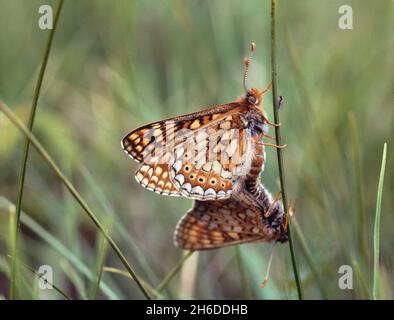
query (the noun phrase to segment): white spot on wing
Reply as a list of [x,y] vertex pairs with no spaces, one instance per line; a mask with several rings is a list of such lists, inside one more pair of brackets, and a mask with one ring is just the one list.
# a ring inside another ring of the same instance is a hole
[[182,189],[189,193],[190,193],[191,189],[191,184],[189,183],[184,184],[182,185]]
[[173,168],[177,174],[178,171],[179,173],[179,169],[180,170],[182,166],[182,161],[180,160],[178,160],[174,163]]
[[182,147],[178,149],[176,153],[176,158],[180,158],[184,152],[184,148]]
[[209,188],[205,191],[204,196],[208,196],[213,195],[211,196],[216,196],[216,192],[215,191],[213,188]]
[[177,174],[179,175],[176,175],[174,179],[181,185],[184,183],[184,176],[181,174]]
[[222,170],[221,173],[221,177],[225,179],[230,179],[232,178],[232,174],[231,172],[226,170]]
[[226,193],[222,190],[220,190],[217,195],[220,196],[226,196]]
[[197,194],[202,195],[204,194],[204,190],[201,188],[203,187],[197,186],[195,187],[191,190],[192,195],[193,194]]
[[144,177],[142,173],[141,172],[137,172],[135,176],[137,181],[140,182],[141,182],[141,181],[143,178]]

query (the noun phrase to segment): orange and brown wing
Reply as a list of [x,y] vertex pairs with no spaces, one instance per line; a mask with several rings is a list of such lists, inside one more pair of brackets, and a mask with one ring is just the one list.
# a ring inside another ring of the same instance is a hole
[[135,174],[136,179],[144,188],[162,195],[179,196],[183,195],[181,194],[170,178],[168,171],[168,165],[164,165],[159,163],[149,165],[145,164],[140,165]]
[[240,177],[245,175],[249,172],[253,155],[252,141],[250,138],[250,131],[245,125],[243,121],[241,111],[225,115],[220,122],[199,130],[189,137],[185,143],[177,149],[171,166],[170,175],[174,183],[182,193],[186,197],[198,200],[216,200],[227,199],[231,196]]
[[[122,145],[125,151],[134,159],[141,164],[136,173],[136,179],[142,186],[161,194],[168,195],[181,195],[192,198],[201,198],[187,192],[187,184],[184,189],[179,183],[179,174],[177,180],[174,178],[177,176],[175,168],[179,165],[180,158],[184,156],[180,151],[185,150],[184,146],[188,144],[190,140],[200,139],[210,129],[215,131],[215,128],[220,128],[221,124],[225,118],[234,117],[234,115],[243,111],[245,109],[238,103],[232,103],[219,106],[203,111],[148,124],[129,133],[122,141]],[[203,184],[208,186],[208,181],[212,182],[215,177],[219,186],[224,185],[226,191],[230,189],[232,185],[228,182],[232,177],[220,168],[212,173],[212,177]],[[191,190],[198,185],[201,175],[197,176],[196,184],[191,182]],[[221,181],[220,174],[226,177],[228,181]],[[188,168],[185,163],[184,168]],[[185,175],[188,180],[190,177]],[[214,168],[218,168],[217,164]]]
[[174,235],[174,241],[175,245],[183,249],[192,250],[202,250],[220,248],[226,246],[255,242],[267,241],[271,241],[275,239],[274,231],[266,228],[263,223],[262,216],[259,208],[231,198],[226,200],[214,201],[195,201],[194,207],[181,218],[177,225]]
[[[164,153],[167,144],[172,142],[181,143],[186,135],[208,125],[213,122],[218,121],[227,113],[234,111],[238,111],[241,107],[239,103],[236,102],[212,107],[206,110],[166,119],[148,124],[134,130],[127,134],[121,141],[122,146],[126,153],[139,163],[144,162],[146,157],[149,157],[154,149],[157,155]],[[177,139],[175,139],[175,133]]]

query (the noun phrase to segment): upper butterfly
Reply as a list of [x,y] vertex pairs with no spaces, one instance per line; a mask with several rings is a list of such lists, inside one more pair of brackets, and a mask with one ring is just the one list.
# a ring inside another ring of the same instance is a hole
[[[141,164],[135,174],[137,180],[143,187],[163,195],[181,196],[202,201],[227,199],[233,194],[238,193],[243,184],[241,182],[251,169],[252,160],[257,156],[265,158],[264,148],[257,148],[254,144],[264,136],[268,137],[268,125],[275,125],[270,122],[262,106],[262,95],[269,90],[270,85],[262,91],[253,88],[249,90],[246,85],[250,59],[255,51],[255,43],[251,44],[251,57],[244,60],[244,82],[245,96],[234,102],[215,106],[205,110],[151,123],[134,130],[125,136],[122,141],[122,146],[128,155]],[[260,150],[260,154],[256,154],[256,150]]]

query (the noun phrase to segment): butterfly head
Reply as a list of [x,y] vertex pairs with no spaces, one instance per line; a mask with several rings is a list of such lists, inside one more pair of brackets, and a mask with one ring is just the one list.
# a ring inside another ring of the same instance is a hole
[[251,88],[253,89],[248,90],[246,95],[246,99],[249,104],[257,107],[258,106],[261,104],[262,96],[263,94],[259,92],[256,88]]

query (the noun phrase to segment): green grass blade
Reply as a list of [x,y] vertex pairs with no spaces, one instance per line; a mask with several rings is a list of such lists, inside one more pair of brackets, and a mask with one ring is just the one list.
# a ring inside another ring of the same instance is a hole
[[367,281],[364,273],[362,272],[360,267],[355,259],[353,259],[352,262],[352,267],[355,272],[356,279],[358,279],[359,284],[361,293],[360,296],[361,299],[367,299],[365,298],[369,296],[369,290]]
[[[51,283],[48,279],[44,279],[53,287],[53,289],[66,299],[68,300],[72,300],[72,298],[68,295],[66,294],[64,290],[60,289],[58,286],[53,283]],[[43,277],[42,276],[42,275],[38,273],[35,269],[28,265],[22,262],[19,263],[25,268],[31,272],[39,278]]]
[[16,115],[0,100],[0,108],[11,122],[27,137],[39,153],[52,169],[58,177],[74,197],[76,201],[80,204],[84,211],[103,234],[119,258],[138,286],[145,298],[150,299],[150,297],[136,274],[121,250],[112,238],[106,231],[101,223],[71,182],[65,176],[49,154],[35,137],[24,125]]
[[[272,84],[272,90],[274,118],[275,123],[280,123],[277,91],[276,48],[276,28],[275,24],[276,20],[276,0],[271,0],[271,62]],[[292,237],[291,226],[291,218],[289,218],[288,225],[288,231],[287,229],[290,252],[294,275],[297,289],[298,299],[302,300],[303,296],[295,251]],[[288,214],[287,197],[285,178],[283,160],[282,149],[277,148],[277,156],[281,189],[283,205],[286,214]],[[276,145],[281,145],[281,134],[280,127],[276,125],[275,130]]]
[[[23,225],[35,234],[45,242],[63,257],[69,261],[75,268],[90,280],[93,281],[94,277],[89,267],[88,267],[71,251],[65,245],[55,238],[52,234],[47,231],[31,217],[22,211],[21,212],[21,224]],[[106,283],[100,282],[100,288],[107,297],[111,299],[119,299],[119,297]],[[0,212],[3,211],[7,212],[10,210],[14,210],[15,206],[9,200],[2,196],[0,196]]]
[[193,251],[189,251],[180,258],[179,260],[165,277],[162,281],[156,288],[156,292],[160,293],[168,284],[178,272],[181,268],[186,260],[193,254]]
[[293,218],[293,229],[299,240],[301,247],[301,249],[310,268],[315,278],[323,299],[327,299],[328,298],[326,289],[322,278],[314,260],[313,255],[308,245],[304,235],[298,223],[297,219]]
[[244,299],[251,299],[252,297],[252,293],[250,284],[247,279],[247,273],[245,265],[243,259],[242,260],[241,250],[238,245],[235,248],[235,258],[239,269],[241,286],[242,286],[243,290]]
[[[68,281],[72,284],[75,289],[76,293],[78,294],[77,299],[83,300],[87,300],[88,298],[87,286],[82,276],[74,267],[68,260],[62,260],[59,262],[60,268]],[[94,274],[93,276],[93,282],[94,280]]]
[[87,169],[83,167],[81,171],[83,176],[88,184],[91,191],[97,198],[98,202],[108,215],[115,219],[114,224],[114,230],[120,237],[123,240],[130,244],[130,248],[136,260],[136,262],[144,272],[145,276],[150,280],[150,283],[157,281],[158,278],[155,273],[153,269],[145,257],[142,253],[140,248],[136,244],[135,240],[125,227],[123,223],[118,221],[118,215],[115,215],[108,199],[99,185],[95,180],[91,174]]
[[103,235],[100,235],[98,242],[97,254],[97,258],[96,260],[94,281],[91,282],[91,285],[89,291],[89,297],[92,299],[96,299],[100,283],[102,279],[103,270],[108,249],[108,243]]
[[387,151],[387,143],[384,144],[383,153],[379,181],[377,194],[376,209],[374,229],[374,255],[373,278],[372,299],[375,300],[377,299],[377,295],[379,276],[379,261],[380,239],[380,228],[381,212],[381,208],[383,189],[385,171]]
[[[129,273],[125,271],[116,268],[110,267],[103,267],[103,271],[111,273],[116,274],[132,279]],[[145,286],[152,296],[153,296],[160,299],[164,299],[164,296],[162,295],[158,292],[152,287],[147,283],[142,280]]]
[[[16,208],[16,223],[15,227],[16,229],[14,241],[11,265],[10,286],[10,299],[14,299],[17,298],[16,286],[16,274],[18,251],[20,215],[23,195],[25,176],[30,144],[30,140],[26,137],[25,141],[23,154],[21,162],[19,177],[19,183]],[[53,39],[63,4],[63,0],[60,0],[57,9],[52,30],[50,32],[46,46],[42,63],[35,88],[27,127],[29,131],[32,131],[34,122],[37,105],[45,72]]]

